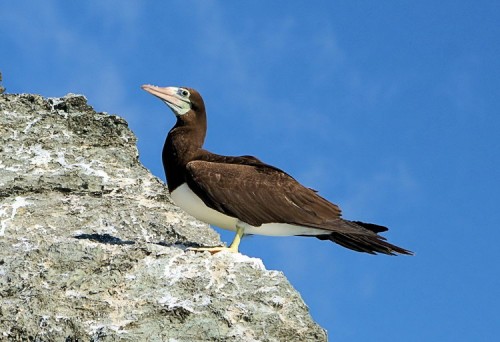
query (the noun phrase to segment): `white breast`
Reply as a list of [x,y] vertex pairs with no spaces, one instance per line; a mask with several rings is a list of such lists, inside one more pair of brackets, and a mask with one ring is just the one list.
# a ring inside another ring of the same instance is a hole
[[204,202],[192,191],[186,183],[184,183],[173,191],[172,190],[171,197],[176,205],[177,205],[189,214],[202,221],[221,228],[235,231],[236,227],[237,219],[226,215],[206,206]]
[[[175,203],[177,205],[189,214],[198,219],[211,225],[228,230],[236,231],[236,225],[239,221],[237,218],[228,216],[213,209],[206,206],[204,202],[192,191],[185,182],[171,193],[171,197]],[[239,222],[245,226],[245,234],[251,234],[275,236],[316,235],[323,235],[328,234],[328,230],[300,226],[283,223],[267,223],[257,227],[249,225],[243,222]]]

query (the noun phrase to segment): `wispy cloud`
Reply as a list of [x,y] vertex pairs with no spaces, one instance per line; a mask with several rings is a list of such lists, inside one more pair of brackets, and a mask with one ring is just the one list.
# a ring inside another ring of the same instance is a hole
[[[4,31],[17,46],[18,54],[22,56],[31,56],[30,62],[38,65],[37,70],[43,70],[48,74],[52,73],[57,82],[49,82],[51,88],[45,90],[51,92],[59,92],[46,94],[52,96],[62,96],[66,91],[83,92],[92,100],[94,105],[103,109],[124,107],[124,71],[119,68],[116,63],[116,54],[110,49],[104,49],[102,41],[86,31],[96,29],[88,25],[92,22],[94,26],[110,25],[118,27],[121,33],[118,37],[126,36],[130,39],[122,48],[132,43],[134,29],[137,25],[137,15],[139,8],[137,2],[130,2],[126,7],[117,2],[103,2],[90,6],[83,5],[72,8],[79,20],[73,21],[68,16],[68,9],[64,10],[59,1],[45,1],[41,3],[36,2],[29,5],[6,6],[5,10]],[[30,64],[25,67],[30,68]]]
[[485,103],[487,102],[485,97],[491,94],[477,92],[481,85],[480,73],[485,71],[481,70],[486,63],[472,53],[455,57],[449,64],[449,71],[444,76],[442,80],[436,84],[437,92],[449,100],[456,111],[448,112],[459,119],[464,119],[467,112],[475,116],[483,114]]
[[344,212],[348,216],[360,219],[377,216],[378,213],[387,211],[389,208],[388,202],[393,211],[395,205],[406,203],[414,203],[421,195],[422,190],[416,177],[408,166],[402,161],[394,162],[384,163],[378,171],[372,174],[360,173],[346,176],[345,183],[349,185],[349,191],[343,195],[341,200]]

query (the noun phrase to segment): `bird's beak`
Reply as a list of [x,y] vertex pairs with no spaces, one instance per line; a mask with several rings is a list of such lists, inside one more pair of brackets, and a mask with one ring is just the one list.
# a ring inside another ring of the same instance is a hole
[[178,87],[161,87],[150,85],[142,85],[142,89],[159,98],[167,104],[171,109],[182,107],[183,102],[177,95],[178,91]]
[[167,104],[177,117],[179,117],[191,111],[191,103],[189,97],[182,95],[183,91],[189,95],[189,93],[186,89],[175,87],[159,87],[151,85],[143,85],[142,89],[159,98],[166,104]]

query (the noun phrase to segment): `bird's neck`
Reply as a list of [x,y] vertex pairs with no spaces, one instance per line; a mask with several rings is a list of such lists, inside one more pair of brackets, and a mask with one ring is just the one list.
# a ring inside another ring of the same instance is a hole
[[205,136],[205,131],[199,129],[203,127],[188,125],[176,124],[170,131],[166,139],[163,149],[162,158],[168,186],[171,192],[185,182],[185,166],[191,161],[197,158],[203,150],[202,149]]

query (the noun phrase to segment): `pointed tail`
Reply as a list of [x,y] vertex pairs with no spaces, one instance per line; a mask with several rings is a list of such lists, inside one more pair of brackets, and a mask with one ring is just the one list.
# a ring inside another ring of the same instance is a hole
[[353,233],[333,232],[328,235],[316,236],[322,240],[329,240],[349,249],[370,254],[378,254],[378,253],[390,255],[395,255],[399,254],[408,255],[412,255],[415,253],[387,242],[385,238],[377,234],[389,230],[385,227],[373,224],[356,221],[343,221],[351,225],[355,225],[361,228],[358,233]]

